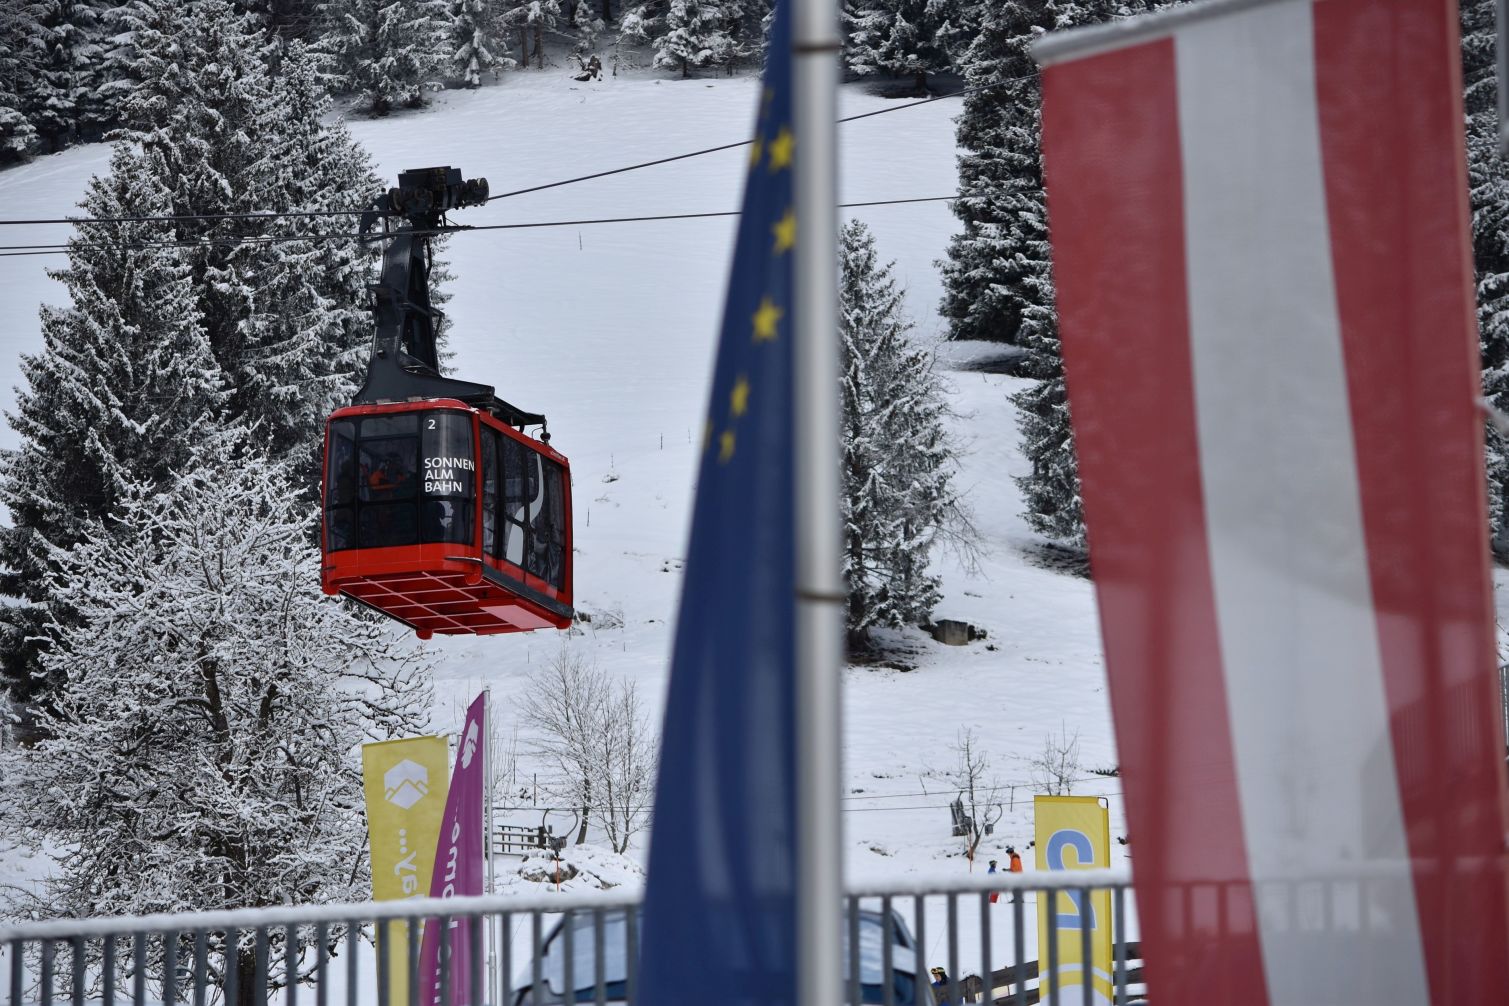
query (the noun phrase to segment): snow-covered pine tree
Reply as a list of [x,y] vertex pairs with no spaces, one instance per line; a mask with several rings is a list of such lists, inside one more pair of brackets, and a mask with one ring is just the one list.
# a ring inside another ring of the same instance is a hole
[[236,11],[254,14],[269,31],[286,40],[312,41],[319,25],[318,4],[307,0],[236,0]]
[[664,19],[665,31],[653,40],[654,55],[653,66],[679,70],[683,78],[689,77],[690,69],[724,65],[738,55],[737,44],[727,31],[727,13],[717,0],[670,0]]
[[950,239],[946,258],[939,261],[945,293],[940,310],[949,323],[949,338],[1016,343],[1024,309],[1031,303],[1031,291],[1023,284],[1027,265],[1017,254],[1028,241],[1025,231],[1030,225],[1017,216],[1016,205],[1024,194],[1040,203],[1042,188],[1036,121],[1038,94],[1035,65],[1027,50],[1031,41],[1056,14],[1044,3],[1010,0],[990,9],[966,58],[965,81],[974,91],[965,96],[957,130],[960,198],[951,204],[964,228]]
[[98,94],[103,35],[101,14],[107,0],[38,0],[37,31],[27,53],[32,69],[29,91],[23,96],[27,115],[46,151],[58,151],[78,140],[97,138],[109,124],[112,114],[101,104]]
[[569,18],[577,37],[577,55],[584,59],[596,49],[598,38],[606,27],[606,22],[599,11],[590,0],[575,0],[570,13]]
[[617,34],[614,45],[616,62],[621,59],[630,65],[634,65],[634,55],[641,46],[651,45],[654,39],[664,31],[663,4],[658,0],[643,0],[624,9],[619,21]]
[[[212,214],[356,209],[382,189],[368,158],[342,125],[323,123],[329,106],[316,81],[313,59],[300,44],[268,40],[252,18],[234,15],[222,0],[202,0],[189,10],[173,11],[137,33],[144,79],[127,105],[127,128],[171,190],[175,213]],[[212,349],[232,391],[230,414],[260,426],[274,452],[313,451],[323,416],[353,391],[370,326],[366,308],[367,253],[351,242],[318,240],[320,234],[350,231],[350,217],[186,221],[179,226],[185,238],[311,235],[313,240],[232,245],[211,244],[191,249],[199,307]]]
[[450,21],[443,0],[332,0],[324,5],[328,23],[320,45],[329,56],[339,90],[357,95],[371,113],[380,117],[399,107],[421,107],[426,90],[439,78],[447,62]]
[[[1492,0],[1465,0],[1460,7],[1467,138],[1468,177],[1484,394],[1500,411],[1509,411],[1509,168],[1498,153],[1495,5]],[[1489,423],[1486,435],[1490,533],[1497,553],[1509,556],[1509,440]]]
[[543,43],[545,32],[554,30],[563,16],[559,0],[507,0],[507,8],[503,15],[503,21],[515,35],[520,49],[518,65],[526,69],[533,59],[536,68],[543,69],[545,57]]
[[455,0],[452,11],[451,44],[453,52],[450,62],[451,72],[462,79],[468,87],[478,87],[485,73],[495,77],[504,70],[514,67],[516,63],[508,54],[507,29],[495,0]]
[[98,73],[101,82],[96,92],[99,103],[107,115],[111,128],[119,124],[123,108],[142,78],[136,45],[137,29],[159,17],[157,9],[173,0],[112,0],[100,14],[103,32]]
[[743,56],[753,56],[763,60],[770,25],[774,12],[772,0],[738,0],[736,18],[731,29]]
[[[321,240],[319,236],[349,233],[353,221],[349,216],[285,218],[263,225],[264,234],[286,238],[310,236],[260,248],[266,254],[234,263],[254,284],[255,296],[236,339],[237,352],[221,354],[221,365],[231,386],[230,414],[255,423],[273,452],[292,457],[307,486],[314,487],[324,419],[334,409],[348,404],[359,384],[370,345],[372,322],[366,285],[371,278],[372,252],[349,240]],[[315,57],[300,42],[282,44],[277,75],[269,78],[259,127],[261,155],[249,168],[268,205],[313,212],[347,210],[360,205],[382,188],[368,155],[339,121],[327,121],[330,102],[320,85]]]
[[[170,223],[81,223],[70,245],[68,266],[52,274],[69,289],[69,307],[42,307],[43,351],[22,358],[24,386],[8,419],[22,441],[0,460],[0,500],[10,512],[11,526],[0,528],[0,590],[20,603],[0,607],[0,641],[4,675],[14,696],[23,703],[45,688],[33,639],[47,620],[62,618],[43,565],[48,546],[67,547],[81,541],[92,521],[103,520],[128,486],[163,479],[187,461],[190,449],[224,401],[221,380],[202,325],[191,268],[178,248],[132,247],[175,238]],[[80,208],[90,218],[173,214],[174,206],[160,174],[124,145],[113,150],[109,175],[92,180]]]
[[850,71],[861,76],[883,73],[895,76],[912,76],[917,93],[927,92],[927,74],[949,69],[955,50],[960,49],[974,5],[958,0],[847,0],[841,12],[847,37],[845,60]]
[[961,191],[966,194],[954,206],[966,228],[951,241],[943,272],[946,291],[941,311],[951,320],[951,337],[1012,342],[1027,350],[1027,372],[1039,382],[1012,397],[1020,411],[1024,453],[1032,470],[1017,481],[1025,495],[1027,523],[1042,534],[1078,546],[1084,539],[1074,444],[1063,380],[1040,160],[1040,114],[1036,72],[1026,48],[1042,30],[1100,22],[1160,5],[1146,0],[1012,0],[987,11],[976,43],[970,48],[966,78],[973,86],[1006,82],[968,96],[959,123],[959,142],[968,152],[960,158]]
[[[43,720],[47,736],[35,747],[0,752],[0,774],[6,779],[5,832],[55,860],[56,869],[30,907],[48,916],[73,917],[351,901],[368,896],[358,744],[420,731],[431,701],[427,667],[415,646],[387,622],[362,619],[316,590],[319,556],[308,546],[315,515],[291,488],[289,469],[246,445],[218,443],[162,487],[153,480],[133,485],[117,500],[109,528],[97,526],[73,549],[51,551],[53,574],[77,619],[50,627],[53,642],[43,664],[62,684]],[[241,976],[255,974],[249,943],[242,941]]]
[[28,159],[38,146],[37,134],[28,117],[24,97],[31,88],[32,69],[30,47],[39,30],[39,3],[20,0],[0,10],[0,165]]
[[1084,543],[1084,526],[1074,442],[1069,414],[1054,298],[1050,246],[1043,200],[1028,191],[1013,196],[1020,227],[1020,245],[1016,254],[1027,299],[1018,331],[1018,343],[1026,352],[1026,374],[1036,381],[1011,397],[1018,410],[1023,453],[1032,466],[1029,472],[1015,480],[1022,491],[1027,522],[1034,531],[1080,548]]
[[873,238],[863,223],[851,220],[840,233],[840,361],[842,404],[844,547],[843,564],[848,594],[846,622],[851,652],[866,650],[873,627],[898,627],[927,620],[939,597],[939,577],[928,567],[933,546],[941,540],[970,545],[968,521],[953,482],[957,459],[943,425],[947,412],[930,353],[911,344],[902,310],[902,295],[888,265],[879,263]]

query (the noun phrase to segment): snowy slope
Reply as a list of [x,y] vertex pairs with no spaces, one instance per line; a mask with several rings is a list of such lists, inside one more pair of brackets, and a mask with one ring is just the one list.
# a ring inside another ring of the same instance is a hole
[[[657,720],[690,505],[694,459],[735,220],[716,219],[463,234],[450,241],[452,346],[458,375],[495,384],[504,398],[549,415],[554,444],[572,459],[575,479],[578,601],[588,613],[621,615],[623,628],[595,628],[564,641],[558,634],[432,642],[442,662],[434,725],[452,730],[478,686],[491,686],[506,728],[510,700],[561,645],[586,648],[607,671],[638,680]],[[949,838],[947,771],[957,730],[975,728],[1015,805],[983,852],[1031,839],[1030,765],[1048,733],[1078,733],[1085,768],[1114,765],[1115,753],[1089,582],[1031,564],[1013,476],[1023,471],[1009,394],[1021,384],[1011,378],[963,371],[947,374],[968,456],[963,477],[988,549],[980,572],[968,576],[945,556],[945,596],[937,616],[968,619],[989,629],[989,642],[950,649],[916,634],[916,671],[849,669],[845,676],[849,872],[860,879],[963,872],[959,840]],[[446,163],[488,178],[495,193],[743,139],[752,124],[757,83],[748,78],[675,81],[637,75],[578,85],[561,72],[509,74],[503,86],[440,96],[433,111],[352,123],[387,177],[409,167]],[[457,215],[457,222],[478,224],[725,210],[737,207],[745,152],[735,150],[498,202]],[[953,99],[841,126],[843,201],[946,195],[954,190]],[[860,209],[904,287],[919,339],[940,333],[938,259],[956,222],[943,203]],[[0,258],[0,405],[13,403],[19,354],[40,347],[36,305],[64,297],[43,271],[59,258]],[[106,165],[106,148],[91,145],[0,174],[0,198],[11,216],[58,216],[71,212],[89,176]],[[1094,779],[1074,791],[1109,796],[1115,834],[1124,833],[1115,779]],[[841,97],[845,115],[896,105],[850,86]],[[6,228],[10,245],[61,240],[65,228]],[[1002,961],[1010,934],[1001,926],[996,961]],[[0,446],[14,446],[15,434],[4,426]]]

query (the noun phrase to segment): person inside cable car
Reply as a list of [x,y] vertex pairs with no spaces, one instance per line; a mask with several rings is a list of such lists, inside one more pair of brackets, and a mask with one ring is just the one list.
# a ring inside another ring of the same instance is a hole
[[389,499],[407,495],[406,484],[411,482],[413,473],[396,452],[389,451],[375,470],[369,475],[368,484],[371,491],[370,499]]

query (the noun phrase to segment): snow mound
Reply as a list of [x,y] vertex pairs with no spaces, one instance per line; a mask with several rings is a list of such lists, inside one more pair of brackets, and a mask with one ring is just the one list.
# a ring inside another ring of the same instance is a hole
[[[619,888],[637,889],[643,886],[644,873],[642,868],[628,857],[605,848],[588,844],[566,846],[559,855],[559,886],[561,891],[604,890]],[[515,868],[505,870],[500,867],[496,887],[497,893],[536,894],[543,888],[554,888],[557,882],[557,858],[552,852],[540,850],[525,855]]]

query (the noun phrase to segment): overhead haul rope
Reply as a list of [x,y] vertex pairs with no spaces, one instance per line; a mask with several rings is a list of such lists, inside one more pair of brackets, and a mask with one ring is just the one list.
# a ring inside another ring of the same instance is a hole
[[[601,178],[704,155],[738,148],[749,145],[753,139],[721,145],[558,181],[511,191],[488,197],[488,202],[576,183]],[[837,123],[842,124],[870,117],[920,106],[951,98],[959,97],[1030,79],[1026,76],[1002,79],[949,94],[931,97],[899,105],[836,119]]]
[[[266,245],[288,242],[357,239],[360,235],[353,233],[323,235],[289,235],[218,239],[213,237],[193,240],[129,243],[117,242],[80,242],[73,244],[0,246],[0,257],[16,257],[67,253],[71,247],[105,248],[132,251],[166,248],[228,247],[246,245]],[[531,222],[485,225],[465,225],[408,232],[419,236],[455,234],[477,231],[509,230],[640,222],[669,221],[738,216],[742,211],[714,211],[710,212]],[[961,196],[955,195],[867,201],[839,204],[842,209],[958,200]],[[397,236],[390,234],[371,236],[374,241]]]
[[[285,218],[359,217],[365,210],[350,210],[257,212],[210,214],[184,214],[26,219],[0,219],[0,226],[69,224],[241,220],[273,220]],[[489,196],[488,202],[610,176],[746,146],[752,143],[752,139],[702,149]],[[1024,76],[998,80],[944,95],[940,95],[838,119],[841,124],[980,92],[1033,78]]]

